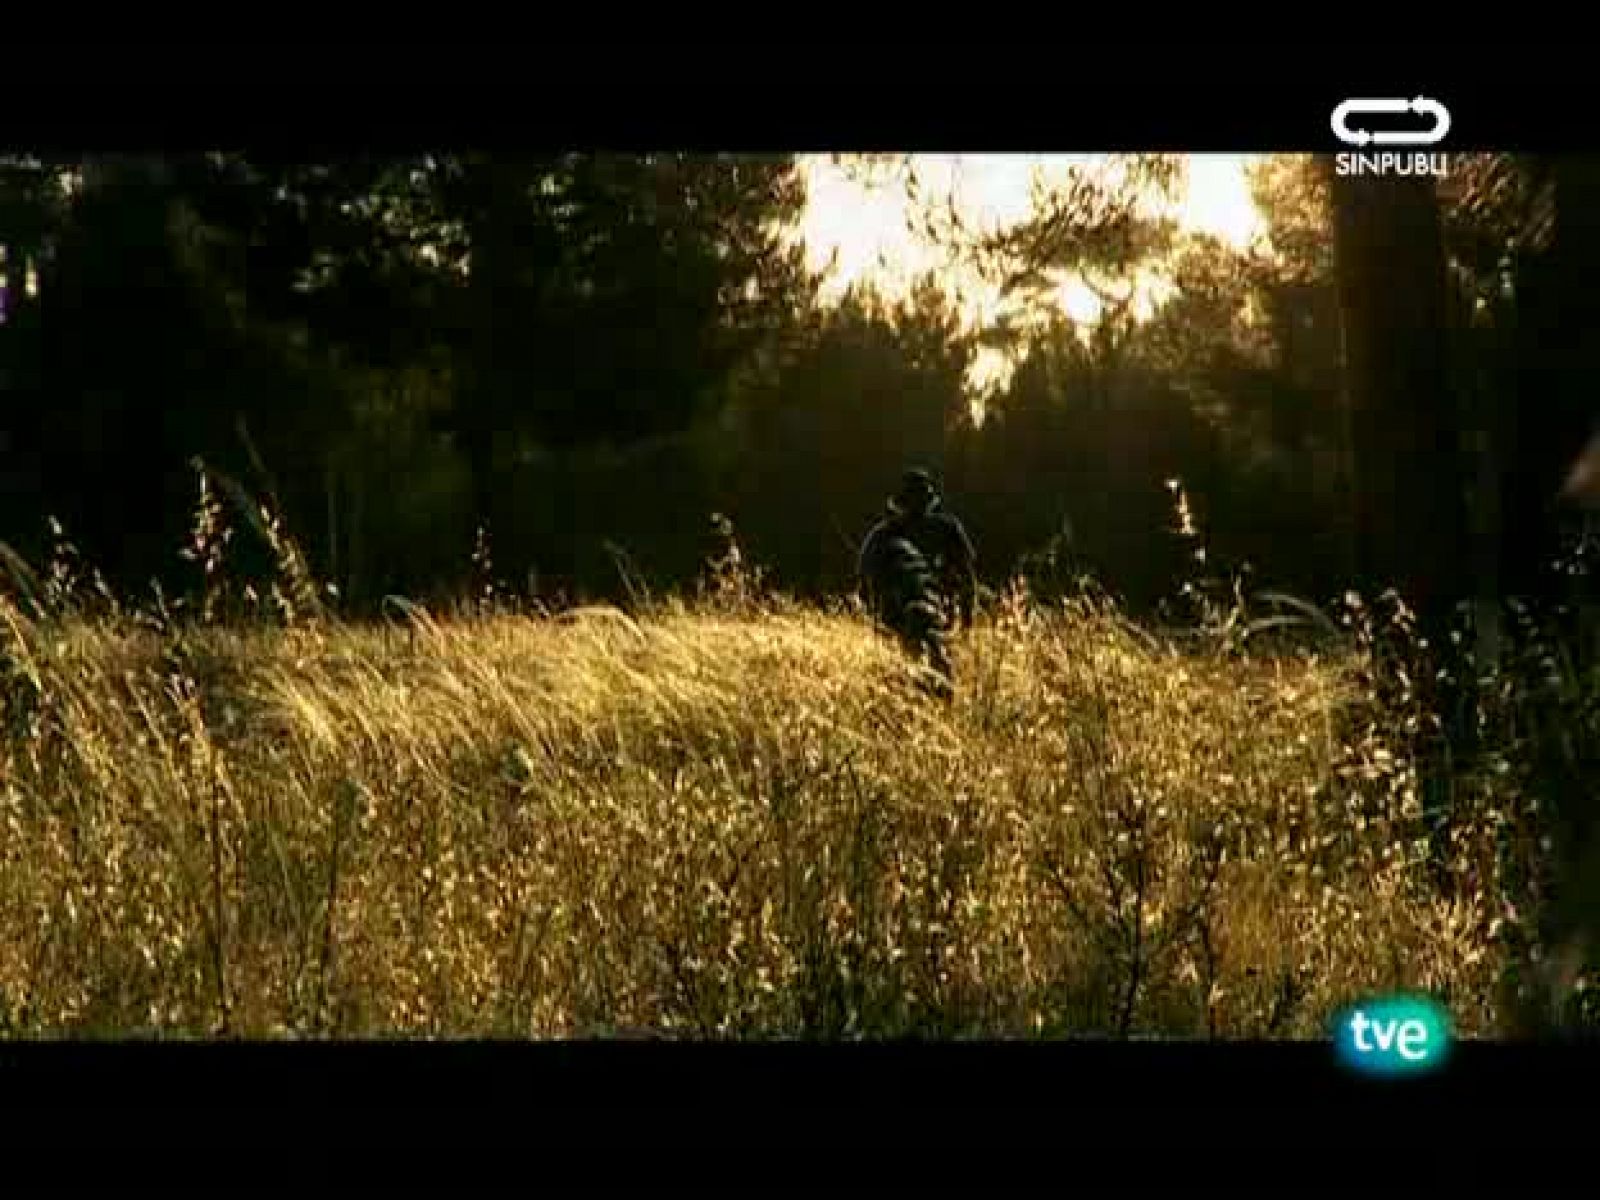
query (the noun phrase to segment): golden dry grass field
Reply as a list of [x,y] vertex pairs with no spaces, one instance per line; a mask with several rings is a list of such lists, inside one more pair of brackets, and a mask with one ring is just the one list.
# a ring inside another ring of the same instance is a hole
[[1048,607],[1009,596],[955,643],[959,693],[946,705],[922,691],[898,650],[858,616],[789,604],[499,617],[149,628],[125,617],[37,620],[5,605],[5,728],[0,741],[0,1025],[13,1036],[848,1037],[1086,1036],[1319,1037],[1337,1006],[1356,996],[1418,987],[1442,999],[1465,1036],[1501,1028],[1509,926],[1518,916],[1509,817],[1493,796],[1461,805],[1445,870],[1434,870],[1398,714],[1373,702],[1360,646],[1241,654],[1212,639],[1159,639],[1088,599]]

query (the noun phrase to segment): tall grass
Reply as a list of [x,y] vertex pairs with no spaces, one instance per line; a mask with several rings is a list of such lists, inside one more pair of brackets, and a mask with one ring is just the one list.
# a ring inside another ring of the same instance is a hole
[[[0,771],[0,1029],[25,1036],[583,1036],[641,1032],[695,1037],[1078,1036],[1315,1037],[1341,1004],[1369,992],[1420,988],[1443,998],[1462,1033],[1487,1035],[1515,1027],[1537,955],[1538,817],[1518,770],[1463,770],[1440,860],[1419,799],[1406,689],[1377,687],[1369,613],[1317,644],[1245,638],[1234,616],[1182,638],[1145,632],[1090,595],[1047,604],[1012,589],[957,642],[955,700],[932,701],[897,650],[857,614],[769,602],[741,590],[621,612],[517,615],[487,604],[444,618],[407,605],[393,622],[345,623],[316,604],[300,558],[286,554],[275,619],[229,620],[220,601],[172,611],[0,602],[5,675]],[[214,526],[190,550],[214,588]]]

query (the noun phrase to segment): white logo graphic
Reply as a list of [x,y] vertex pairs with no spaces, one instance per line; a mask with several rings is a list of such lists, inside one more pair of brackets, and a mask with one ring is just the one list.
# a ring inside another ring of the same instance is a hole
[[[1448,110],[1438,101],[1420,96],[1410,100],[1400,98],[1348,99],[1334,109],[1331,120],[1332,131],[1343,143],[1361,146],[1370,144],[1381,145],[1429,146],[1441,142],[1450,130],[1451,118]],[[1408,113],[1431,116],[1433,123],[1432,130],[1380,130],[1375,132],[1362,128],[1351,130],[1349,123],[1350,116],[1357,114],[1403,114]]]
[[[1436,100],[1418,95],[1415,99],[1393,98],[1347,99],[1334,109],[1331,118],[1331,128],[1342,143],[1357,146],[1434,146],[1445,138],[1451,127],[1451,117],[1447,108]],[[1446,155],[1437,153],[1384,151],[1379,153],[1340,153],[1335,157],[1338,175],[1390,175],[1443,177],[1447,171]],[[1432,118],[1432,127],[1428,129],[1367,129],[1361,121],[1352,129],[1352,117],[1401,116],[1412,114]]]

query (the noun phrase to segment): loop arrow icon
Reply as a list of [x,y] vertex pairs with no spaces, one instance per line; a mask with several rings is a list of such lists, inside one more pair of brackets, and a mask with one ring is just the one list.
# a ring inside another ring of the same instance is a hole
[[[1331,119],[1332,130],[1342,142],[1358,145],[1433,145],[1444,139],[1451,126],[1450,113],[1439,101],[1418,95],[1415,99],[1388,98],[1347,99],[1334,109]],[[1352,129],[1349,124],[1350,116],[1357,114],[1406,114],[1428,115],[1433,121],[1433,128],[1425,130],[1391,130],[1374,132],[1363,128]]]

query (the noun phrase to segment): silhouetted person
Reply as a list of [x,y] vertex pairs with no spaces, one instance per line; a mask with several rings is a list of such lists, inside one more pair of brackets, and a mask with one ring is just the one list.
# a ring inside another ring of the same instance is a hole
[[702,562],[702,579],[708,591],[723,599],[739,598],[744,592],[744,563],[731,520],[719,511],[709,516],[705,541],[706,549]]
[[898,493],[888,501],[888,514],[869,533],[861,550],[859,572],[864,598],[875,616],[903,639],[916,654],[926,656],[948,685],[952,674],[943,639],[954,617],[967,624],[972,618],[976,601],[975,551],[960,520],[943,510],[937,487],[928,472],[918,469],[906,472]]

